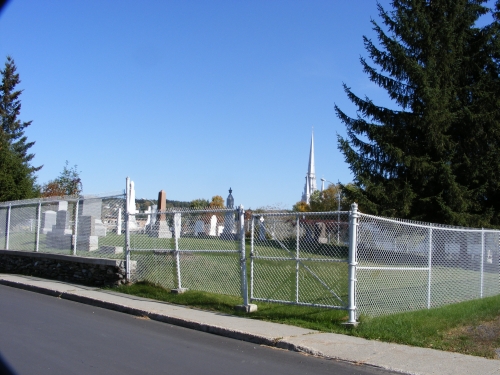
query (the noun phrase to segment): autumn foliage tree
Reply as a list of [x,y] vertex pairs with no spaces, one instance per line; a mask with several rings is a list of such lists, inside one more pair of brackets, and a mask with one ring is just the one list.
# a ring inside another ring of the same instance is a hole
[[[311,195],[309,204],[311,211],[315,212],[319,212],[345,210],[349,210],[350,203],[342,189],[340,184],[330,184],[327,188],[322,191],[317,190]],[[340,201],[340,208],[339,205],[339,199]]]
[[68,167],[68,162],[67,160],[63,170],[57,178],[53,180],[42,186],[41,197],[65,196],[79,196],[82,191],[82,184],[80,176],[76,165],[72,167]]
[[209,205],[210,208],[219,209],[225,208],[224,201],[224,200],[221,196],[217,195],[215,196],[213,196],[211,201]]
[[298,212],[310,212],[311,210],[311,209],[310,205],[303,201],[299,201],[293,206],[292,210]]

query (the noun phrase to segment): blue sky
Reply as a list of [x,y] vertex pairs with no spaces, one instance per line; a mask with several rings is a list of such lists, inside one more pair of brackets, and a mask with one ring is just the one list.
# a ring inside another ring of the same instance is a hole
[[[126,175],[135,181],[136,197],[155,198],[159,190],[165,189],[168,199],[187,201],[221,195],[225,198],[231,186],[236,203],[248,207],[279,206],[288,209],[301,198],[307,168],[311,131],[314,126],[318,187],[321,177],[331,181],[349,182],[353,178],[337,147],[337,134],[345,135],[345,128],[334,113],[334,103],[353,116],[356,111],[342,90],[342,81],[360,95],[367,95],[380,105],[390,105],[383,91],[369,81],[361,69],[358,57],[365,56],[362,35],[374,37],[369,19],[379,20],[375,0],[342,1],[322,0],[183,1],[39,0],[11,0],[0,16],[0,57],[10,55],[15,59],[23,90],[21,120],[34,122],[26,131],[29,141],[36,141],[34,165],[44,165],[38,176],[38,183],[44,183],[58,176],[67,160],[80,170],[85,194],[124,190]],[[381,4],[388,9],[389,0],[382,0]]]

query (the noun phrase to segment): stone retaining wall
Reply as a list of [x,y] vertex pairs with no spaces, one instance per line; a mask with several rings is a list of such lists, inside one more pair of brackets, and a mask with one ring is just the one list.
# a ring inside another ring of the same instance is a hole
[[[126,276],[125,261],[112,259],[80,257],[76,256],[53,254],[4,250],[0,250],[0,273],[7,273],[28,275],[94,286],[117,286],[126,282]],[[136,263],[134,260],[131,264],[131,273],[135,273]]]

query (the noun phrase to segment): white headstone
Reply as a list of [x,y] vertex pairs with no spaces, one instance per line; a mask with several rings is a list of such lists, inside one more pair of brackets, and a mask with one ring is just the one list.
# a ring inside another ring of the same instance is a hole
[[216,215],[212,215],[210,223],[210,227],[209,234],[211,236],[216,236],[217,234],[217,219]]
[[117,229],[116,231],[118,235],[121,235],[122,233],[122,209],[120,208],[118,209],[117,222]]
[[148,231],[152,236],[155,232],[156,234],[157,225],[160,221],[158,220],[157,211],[157,205],[152,205],[148,207],[148,209],[147,213],[149,214],[148,217],[146,225],[146,231]]
[[68,202],[66,201],[59,201],[58,204],[58,211],[67,211],[68,207]]
[[181,213],[175,213],[174,216],[174,228],[175,236],[176,238],[180,238],[181,234]]
[[149,206],[147,211],[144,212],[147,214],[147,220],[145,225],[147,226],[148,225],[151,223],[151,218],[152,208],[153,207]]
[[130,184],[129,200],[128,205],[128,212],[131,214],[135,214],[136,212],[135,193],[135,185],[133,181],[131,181]]
[[266,231],[264,223],[264,218],[261,216],[259,220],[260,221],[259,232],[259,240],[266,240]]
[[135,185],[133,181],[130,181],[129,196],[129,201],[127,202],[128,208],[128,213],[132,215],[129,216],[129,230],[132,231],[136,231],[140,228],[139,227],[137,223],[135,214],[137,213],[136,207],[135,196]]

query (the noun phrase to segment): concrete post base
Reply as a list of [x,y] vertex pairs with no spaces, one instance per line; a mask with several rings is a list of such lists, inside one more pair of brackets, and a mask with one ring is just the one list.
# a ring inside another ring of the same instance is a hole
[[249,313],[256,312],[258,308],[256,304],[249,304],[247,305],[239,305],[235,306],[235,310],[239,311],[243,311],[247,313]]
[[349,323],[351,322],[344,322],[346,323],[341,323],[341,325],[343,325],[347,327],[352,327],[352,328],[356,327],[359,323],[360,322]]
[[189,288],[179,288],[175,289],[171,289],[171,293],[176,294],[181,294],[185,293],[188,289]]

